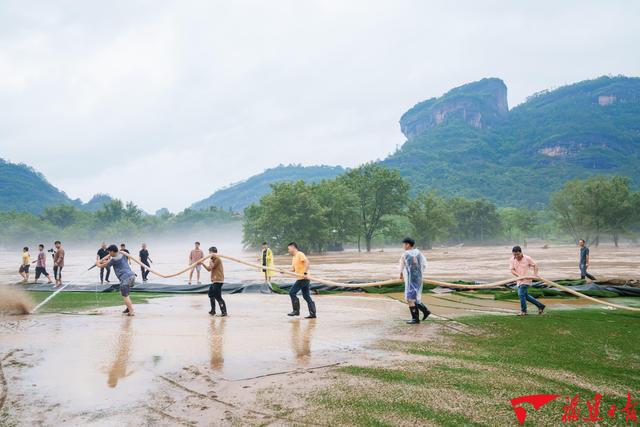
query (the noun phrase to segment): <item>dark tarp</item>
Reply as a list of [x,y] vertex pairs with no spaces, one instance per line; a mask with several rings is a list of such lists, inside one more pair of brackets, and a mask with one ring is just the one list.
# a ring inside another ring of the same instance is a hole
[[[137,283],[131,290],[131,292],[170,293],[186,294],[199,293],[207,293],[209,288],[209,284],[193,285],[174,285],[154,283]],[[252,284],[224,283],[223,290],[224,293],[270,293],[269,288],[264,284]],[[119,292],[119,287],[118,283],[108,285],[80,284],[71,283],[62,292]],[[30,291],[55,291],[52,285],[43,283],[44,284],[35,284],[23,285],[17,284],[14,286]]]
[[[208,292],[209,284],[195,285],[174,285],[146,282],[148,283],[137,283],[130,291],[135,292],[172,293],[184,294]],[[601,285],[593,283],[588,284],[569,286],[572,290],[581,291],[608,291],[623,296],[640,297],[640,287]],[[225,283],[223,287],[223,293],[271,293],[270,289],[263,283]],[[70,283],[63,291],[80,292],[118,292],[119,284],[103,285]],[[16,286],[29,291],[55,291],[51,284],[16,284]],[[361,288],[341,288],[315,283],[311,283],[311,289],[315,291],[328,290],[363,291]],[[549,287],[542,283],[534,283],[531,287],[557,291],[560,295],[563,291]],[[431,290],[436,293],[447,293],[460,291],[449,288],[437,287]],[[278,284],[279,289],[286,291],[290,289],[293,283]],[[511,289],[516,285],[509,285]]]

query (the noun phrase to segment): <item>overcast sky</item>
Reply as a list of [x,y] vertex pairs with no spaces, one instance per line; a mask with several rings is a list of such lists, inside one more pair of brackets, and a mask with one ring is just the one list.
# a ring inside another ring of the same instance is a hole
[[640,75],[640,1],[428,1],[424,0],[246,1],[5,1],[0,4],[0,158],[30,164],[71,197],[87,200],[98,191],[135,202],[150,213],[163,206],[175,212],[227,185],[282,163],[321,164],[352,166],[387,155],[405,141],[397,125],[400,115],[419,101],[439,95],[460,84],[490,76],[501,77],[508,85],[510,107],[522,102],[533,92],[606,74]]

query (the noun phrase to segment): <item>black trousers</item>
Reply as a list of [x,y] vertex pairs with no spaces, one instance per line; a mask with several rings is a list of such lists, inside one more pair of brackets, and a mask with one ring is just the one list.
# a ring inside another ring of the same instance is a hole
[[[108,267],[100,268],[100,278],[101,282],[105,280],[109,281],[110,272],[111,268],[109,265]],[[104,275],[105,269],[106,271],[106,278]]]
[[[141,266],[141,271],[143,280],[147,280],[147,278],[149,274],[149,270]],[[148,267],[150,266],[149,262],[145,260],[142,260],[141,262]]]
[[217,301],[223,314],[226,314],[226,304],[222,296],[222,289],[223,283],[212,283],[209,288],[208,293],[211,305],[211,310],[215,313],[215,301]]
[[54,277],[57,280],[61,280],[62,275],[61,277],[62,268],[64,267],[59,267],[54,265],[53,267]]

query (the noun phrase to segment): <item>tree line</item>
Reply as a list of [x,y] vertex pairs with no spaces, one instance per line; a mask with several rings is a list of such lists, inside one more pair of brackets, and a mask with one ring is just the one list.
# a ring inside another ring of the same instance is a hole
[[439,244],[510,242],[526,244],[527,238],[558,238],[571,237],[574,241],[583,238],[597,245],[604,236],[611,236],[616,245],[622,235],[634,236],[640,225],[640,193],[631,191],[629,179],[618,177],[593,177],[588,179],[570,181],[560,190],[553,194],[548,209],[532,210],[527,208],[505,207],[500,208],[488,200],[457,197],[443,197],[434,190],[420,193],[411,198],[408,184],[397,171],[370,163],[349,171],[334,179],[310,184],[303,181],[272,184],[272,192],[262,197],[259,203],[250,206],[244,211],[243,237],[245,246],[255,247],[265,240],[281,253],[290,241],[295,241],[309,251],[339,250],[349,244],[370,252],[375,241],[380,244],[396,242],[406,235],[412,235],[423,249]]
[[215,227],[220,225],[239,221],[237,216],[227,211],[214,207],[200,210],[186,209],[177,214],[166,212],[160,215],[149,215],[131,202],[125,203],[118,199],[107,202],[94,212],[83,210],[75,206],[66,204],[48,207],[39,215],[17,211],[0,212],[0,242],[42,241],[55,239],[81,241],[92,241],[116,238],[123,239],[136,236],[155,235],[174,232],[180,232]]

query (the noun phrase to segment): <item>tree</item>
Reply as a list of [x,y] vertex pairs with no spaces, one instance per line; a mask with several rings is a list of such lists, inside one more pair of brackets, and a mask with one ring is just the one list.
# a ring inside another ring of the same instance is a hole
[[504,208],[499,211],[503,231],[508,238],[512,241],[518,241],[522,239],[525,247],[527,243],[527,237],[529,237],[538,223],[538,216],[537,212],[526,208]]
[[125,210],[122,201],[118,199],[114,199],[104,204],[96,213],[96,218],[98,222],[107,224],[111,223],[116,222],[121,219],[125,216]]
[[608,199],[608,203],[603,213],[605,217],[604,222],[606,231],[611,233],[615,246],[618,247],[620,236],[628,232],[635,219],[637,214],[634,210],[635,206],[635,197],[630,188],[630,182],[628,178],[614,177],[606,184]]
[[272,184],[272,192],[262,197],[260,204],[249,207],[245,210],[244,239],[246,245],[257,246],[263,239],[269,242],[277,252],[285,252],[288,242],[295,241],[304,249],[322,251],[331,239],[330,232],[325,214],[326,210],[318,201],[311,187],[301,181],[293,183],[280,183]]
[[447,205],[446,200],[436,194],[435,190],[428,193],[421,193],[409,203],[408,211],[407,215],[413,227],[417,243],[422,247],[426,249],[431,249],[433,244],[446,238],[455,221],[453,214]]
[[462,198],[453,198],[448,201],[450,209],[454,212],[455,222],[452,230],[450,234],[459,241],[468,240],[483,242],[487,239],[495,237],[499,233],[501,226],[500,219],[496,205],[484,199],[470,200]]
[[80,216],[81,212],[76,207],[69,205],[61,205],[57,206],[47,207],[41,215],[41,218],[60,228],[65,228],[76,222]]
[[124,212],[124,217],[131,222],[135,224],[140,222],[145,213],[136,205],[133,202],[129,201],[126,205]]
[[357,240],[359,233],[358,199],[354,192],[341,181],[333,180],[324,180],[317,184],[312,185],[311,189],[320,205],[324,208],[326,223],[329,232],[330,246],[330,250],[341,250],[344,243],[353,242]]
[[634,210],[635,196],[630,189],[630,183],[628,178],[595,176],[584,180],[575,180],[567,182],[563,188],[553,194],[551,200],[551,208],[559,227],[572,236],[575,241],[580,239],[591,240],[597,246],[603,233],[610,233],[617,247],[620,235],[626,233],[636,220],[636,214]]
[[408,184],[400,175],[398,171],[385,168],[376,164],[370,163],[354,169],[339,177],[338,180],[343,183],[354,192],[357,198],[359,211],[360,233],[364,238],[367,252],[371,252],[371,242],[375,234],[380,231],[383,226],[383,216],[400,213],[405,206],[408,196]]

